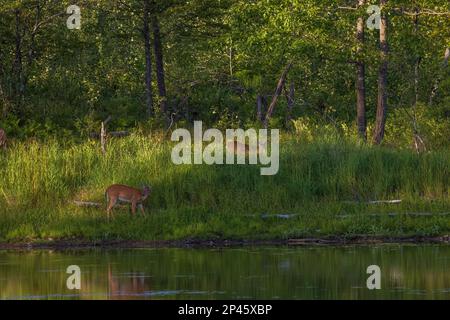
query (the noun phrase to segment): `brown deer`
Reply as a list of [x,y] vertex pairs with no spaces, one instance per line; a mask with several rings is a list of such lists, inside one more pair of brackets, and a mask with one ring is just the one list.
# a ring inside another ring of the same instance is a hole
[[146,277],[144,273],[140,272],[132,272],[126,277],[115,276],[112,269],[111,264],[108,263],[108,298],[112,300],[131,300],[137,297],[145,297],[146,293],[151,291],[152,287],[151,279],[150,277]]
[[[239,142],[239,141],[234,140],[232,141],[228,141],[227,140],[226,147],[228,151],[235,154],[235,155],[242,154],[248,155],[251,154],[250,146],[248,144]],[[266,144],[260,143],[258,143],[256,154],[260,154],[266,150]]]
[[4,148],[2,149],[6,150],[7,144],[7,138],[6,134],[4,130],[0,128],[0,148]]
[[148,197],[151,191],[151,188],[147,186],[144,186],[142,191],[138,189],[128,186],[115,184],[108,187],[105,193],[107,204],[107,211],[108,219],[110,218],[111,212],[114,206],[119,202],[131,203],[131,207],[132,215],[134,216],[136,212],[136,207],[140,208],[142,215],[145,215],[143,203]]

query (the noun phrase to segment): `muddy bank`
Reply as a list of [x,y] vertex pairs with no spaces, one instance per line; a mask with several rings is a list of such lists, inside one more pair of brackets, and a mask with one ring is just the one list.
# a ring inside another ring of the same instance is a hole
[[4,242],[0,243],[0,250],[15,250],[48,249],[58,250],[73,249],[92,249],[97,248],[101,249],[128,248],[219,248],[247,246],[330,246],[353,245],[386,244],[420,244],[450,244],[450,235],[445,236],[431,237],[416,236],[412,237],[393,237],[371,236],[335,237],[311,238],[307,238],[263,240],[232,240],[218,239],[210,240],[194,239],[166,241],[140,241],[124,240],[106,241],[68,240],[55,240],[43,241],[21,242]]

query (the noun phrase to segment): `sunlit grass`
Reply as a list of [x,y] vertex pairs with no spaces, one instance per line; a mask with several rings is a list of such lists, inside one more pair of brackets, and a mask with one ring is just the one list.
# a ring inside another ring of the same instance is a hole
[[[201,165],[191,166],[174,166],[170,160],[171,144],[156,137],[134,135],[124,139],[110,141],[106,156],[102,155],[97,142],[91,141],[80,144],[65,144],[57,141],[39,142],[22,142],[12,145],[6,154],[0,155],[0,240],[9,241],[64,238],[145,240],[199,238],[205,239],[226,238],[246,238],[259,239],[338,235],[392,235],[397,236],[449,234],[450,228],[450,215],[412,217],[401,214],[409,212],[450,213],[449,191],[450,155],[447,150],[420,155],[405,150],[401,151],[357,145],[342,141],[314,143],[299,143],[286,137],[281,145],[280,172],[275,176],[261,176],[258,166]],[[147,217],[130,218],[129,210],[116,207],[116,217],[112,222],[107,221],[104,208],[81,208],[74,205],[73,200],[104,202],[104,191],[111,183],[121,183],[139,187],[145,182],[153,186],[153,192],[146,203]],[[384,200],[403,199],[401,205],[369,205],[358,203],[370,200]],[[261,214],[288,214],[293,214],[292,219],[262,218]],[[394,218],[385,213],[399,213]]]

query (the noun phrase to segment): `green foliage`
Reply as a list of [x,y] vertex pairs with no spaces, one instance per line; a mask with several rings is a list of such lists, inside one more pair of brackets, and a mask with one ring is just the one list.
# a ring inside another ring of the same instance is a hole
[[[398,108],[390,111],[386,129],[387,136],[384,141],[384,145],[393,148],[416,150],[413,144],[414,134],[414,122],[416,122],[417,133],[425,143],[426,150],[430,151],[448,148],[448,138],[450,135],[450,122],[442,121],[437,120],[436,111],[430,110],[427,106],[421,105],[411,110],[408,108]],[[316,119],[308,117],[301,117],[292,121],[295,133],[299,141],[309,142],[320,141],[336,141],[336,139],[344,139],[347,141],[358,144],[358,137],[356,133],[356,128],[345,123],[333,122],[329,122],[323,119]],[[370,125],[368,131],[369,135],[372,129]]]
[[[366,64],[367,108],[368,125],[372,126],[375,116],[379,54],[378,31],[366,31],[363,51],[358,53],[355,36],[356,20],[367,15],[365,6],[358,10],[342,10],[342,1],[292,0],[260,1],[237,0],[215,1],[158,0],[152,2],[152,13],[158,15],[162,35],[169,113],[177,113],[176,120],[188,124],[195,120],[202,120],[212,126],[245,126],[256,122],[256,96],[265,96],[266,106],[271,100],[281,73],[288,62],[294,62],[286,82],[295,86],[294,118],[306,117],[317,124],[355,130],[355,59],[362,59]],[[109,115],[113,116],[111,127],[118,130],[151,124],[153,128],[167,125],[156,112],[150,121],[146,115],[144,83],[145,63],[142,29],[143,1],[116,2],[104,1],[82,3],[82,30],[68,30],[65,26],[66,15],[61,15],[70,2],[0,0],[0,125],[5,127],[11,136],[20,138],[53,136],[57,131],[80,136],[89,135],[97,123]],[[443,52],[450,42],[448,15],[427,14],[426,10],[449,12],[449,5],[441,1],[429,0],[412,5],[409,1],[391,2],[384,9],[389,15],[389,58],[388,101],[389,111],[386,135],[386,141],[406,148],[410,143],[411,121],[397,110],[413,113],[417,88],[418,102],[423,110],[417,124],[426,136],[430,149],[449,147],[443,138],[449,118],[449,67],[443,68]],[[281,95],[275,109],[271,125],[285,129],[286,99]],[[411,13],[417,7],[426,13],[419,15],[417,28],[412,15],[400,13],[398,6]],[[154,107],[158,108],[156,75],[153,71]],[[417,87],[415,87],[415,65],[420,57]],[[22,33],[18,52],[16,26]],[[16,60],[19,53],[22,59],[21,72]],[[437,88],[435,97],[430,99],[433,88]],[[36,21],[42,22],[36,30]],[[398,134],[406,137],[397,140]]]
[[425,145],[428,150],[434,150],[448,148],[450,133],[450,121],[437,120],[441,117],[436,116],[436,112],[424,105],[420,105],[415,109],[409,111],[404,109],[393,109],[390,115],[390,120],[387,125],[386,129],[389,133],[385,141],[386,144],[400,148],[413,148],[414,124],[414,117],[417,124],[417,129],[418,133],[424,141]]

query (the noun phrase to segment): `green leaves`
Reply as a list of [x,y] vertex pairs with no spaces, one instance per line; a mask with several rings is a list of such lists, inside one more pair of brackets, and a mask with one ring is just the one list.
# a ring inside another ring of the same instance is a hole
[[[334,109],[333,117],[338,123],[351,126],[355,117],[355,60],[366,63],[367,113],[369,122],[374,118],[379,58],[379,30],[365,30],[364,46],[357,52],[356,21],[360,16],[366,21],[369,16],[366,11],[369,4],[378,5],[379,1],[369,1],[358,10],[354,10],[358,1],[278,0],[189,0],[158,0],[152,2],[152,13],[157,15],[160,22],[166,76],[169,109],[178,113],[179,120],[191,121],[196,117],[212,123],[230,115],[241,123],[251,123],[255,118],[256,96],[261,95],[270,100],[282,70],[289,60],[295,63],[286,82],[295,84],[297,104],[293,111],[294,118],[301,116],[321,118],[320,110]],[[82,30],[68,30],[65,24],[67,15],[54,16],[68,8],[69,1],[32,0],[20,1],[0,0],[0,107],[22,124],[31,119],[45,128],[45,123],[78,131],[74,122],[88,115],[97,121],[109,113],[115,116],[117,126],[130,127],[141,121],[145,103],[144,90],[145,57],[142,36],[142,1],[101,1],[81,3]],[[423,0],[413,5],[409,0],[389,1],[383,10],[389,15],[389,105],[393,108],[411,108],[415,97],[415,65],[420,57],[418,95],[420,103],[427,103],[438,75],[440,85],[433,103],[441,110],[448,104],[448,75],[442,67],[444,49],[450,45],[450,32],[447,15],[440,14],[450,11],[449,4],[438,0]],[[23,98],[17,94],[20,56],[25,89]],[[280,99],[274,117],[283,122],[286,99]],[[416,29],[414,13],[417,6],[420,13]],[[14,12],[20,10],[18,26]],[[445,122],[441,112],[434,115]],[[32,37],[36,22],[39,26]],[[30,51],[35,57],[29,60]]]

